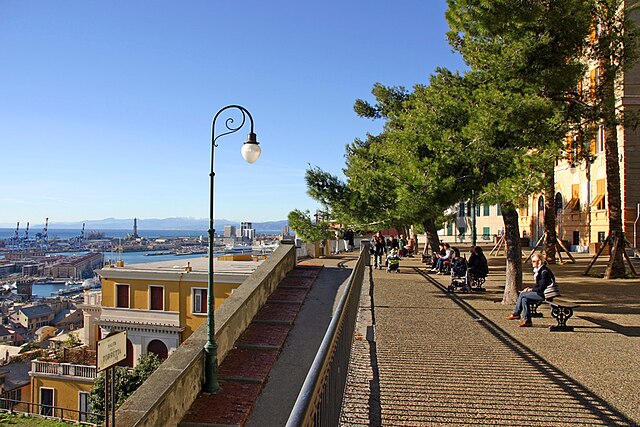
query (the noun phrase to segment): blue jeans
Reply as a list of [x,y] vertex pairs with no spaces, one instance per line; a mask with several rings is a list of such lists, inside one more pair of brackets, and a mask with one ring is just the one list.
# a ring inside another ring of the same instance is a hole
[[529,292],[520,292],[515,306],[513,314],[518,315],[522,312],[522,317],[526,320],[531,320],[530,314],[528,310],[527,301],[542,301],[545,299],[537,293],[531,291]]
[[449,261],[449,259],[439,258],[436,259],[436,264],[435,268],[439,271],[442,272],[444,268],[443,262],[444,263],[445,261]]
[[377,254],[379,253],[374,253],[374,267],[378,267],[383,265],[383,258],[384,254],[383,253]]

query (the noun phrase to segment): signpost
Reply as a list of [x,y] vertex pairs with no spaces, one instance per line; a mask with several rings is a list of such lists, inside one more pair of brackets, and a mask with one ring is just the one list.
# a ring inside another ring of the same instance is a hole
[[106,369],[105,388],[105,426],[109,427],[109,409],[111,409],[111,426],[115,427],[115,373],[114,368],[117,363],[127,358],[126,345],[127,342],[126,331],[121,331],[109,335],[97,343],[97,371],[100,372]]
[[99,372],[111,367],[126,358],[126,341],[127,343],[126,331],[114,333],[97,342],[97,371]]

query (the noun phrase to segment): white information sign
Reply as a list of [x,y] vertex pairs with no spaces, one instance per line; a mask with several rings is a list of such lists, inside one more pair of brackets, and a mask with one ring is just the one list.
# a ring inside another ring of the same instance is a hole
[[127,358],[126,349],[127,340],[126,335],[126,331],[122,331],[109,336],[97,342],[97,368],[98,372],[106,369]]

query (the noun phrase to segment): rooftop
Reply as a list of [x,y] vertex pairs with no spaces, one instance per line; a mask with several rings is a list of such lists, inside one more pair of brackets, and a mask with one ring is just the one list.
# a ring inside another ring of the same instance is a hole
[[30,367],[30,363],[18,362],[20,363],[12,363],[1,368],[0,371],[0,376],[5,375],[5,379],[4,386],[5,391],[10,391],[14,389],[18,388],[29,383],[30,381],[29,373]]
[[[180,259],[167,261],[125,265],[122,267],[113,266],[104,268],[98,272],[103,277],[108,277],[116,275],[120,272],[142,273],[147,272],[160,273],[184,273],[186,272],[197,275],[208,274],[208,257],[198,257],[200,258]],[[250,275],[264,260],[254,261],[240,261],[220,260],[214,258],[214,269],[216,274]],[[191,271],[188,271],[190,267]]]
[[47,305],[35,305],[37,306],[24,307],[20,308],[21,313],[28,318],[34,318],[43,316],[51,313],[53,309]]

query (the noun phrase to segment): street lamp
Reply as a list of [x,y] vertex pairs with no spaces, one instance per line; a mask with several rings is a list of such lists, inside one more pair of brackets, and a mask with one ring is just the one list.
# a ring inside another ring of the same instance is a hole
[[[214,179],[215,175],[214,168],[214,153],[217,139],[221,137],[238,131],[244,126],[247,116],[250,121],[250,131],[246,142],[242,145],[241,154],[248,163],[254,163],[259,157],[261,153],[254,130],[254,124],[252,116],[244,107],[237,105],[228,105],[217,112],[212,121],[211,134],[211,160],[210,183],[209,226],[209,242],[207,304],[208,313],[207,318],[208,333],[207,342],[204,347],[205,355],[205,382],[203,386],[203,392],[214,393],[219,390],[218,376],[217,345],[215,341],[215,324],[214,313],[215,307],[214,284],[214,263],[213,259],[214,249]],[[215,137],[216,122],[220,114],[230,109],[235,109],[240,111],[242,115],[241,122],[235,127],[233,117],[226,118],[225,123],[226,131]]]

